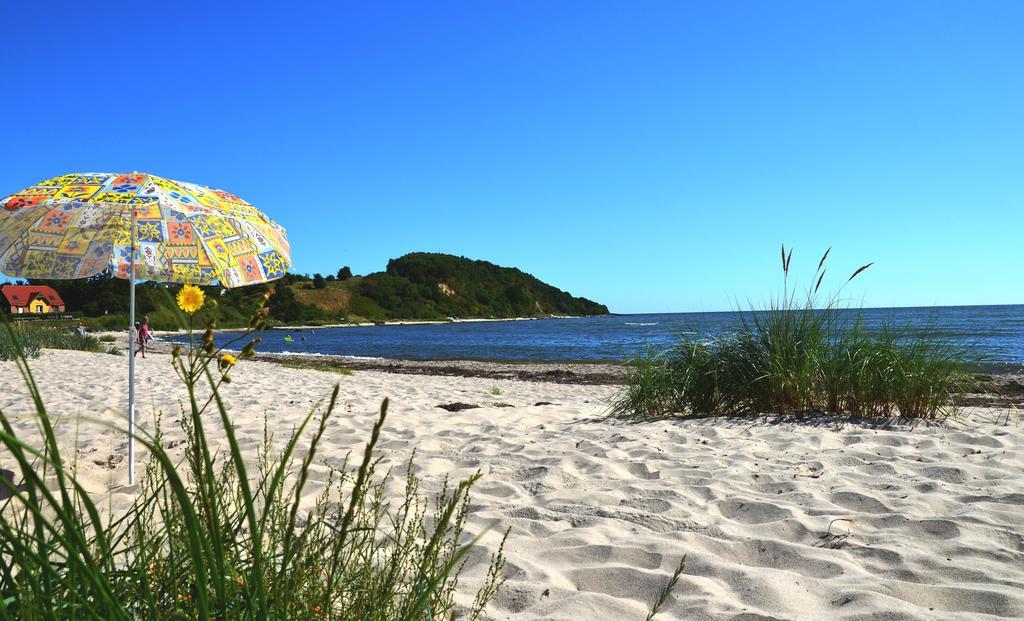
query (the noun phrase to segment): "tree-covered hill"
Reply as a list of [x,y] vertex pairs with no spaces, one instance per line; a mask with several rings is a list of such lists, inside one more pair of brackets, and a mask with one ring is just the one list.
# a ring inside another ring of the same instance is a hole
[[573,296],[518,269],[498,266],[490,262],[437,253],[412,253],[389,261],[385,272],[372,273],[351,282],[347,308],[350,313],[371,319],[389,318],[408,319],[491,317],[500,318],[563,315],[595,315],[608,314],[607,307],[585,298]]

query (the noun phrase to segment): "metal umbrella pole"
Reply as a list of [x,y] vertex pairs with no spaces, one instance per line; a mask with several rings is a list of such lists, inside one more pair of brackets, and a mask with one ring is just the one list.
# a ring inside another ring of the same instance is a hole
[[135,258],[136,248],[136,211],[132,210],[131,220],[129,278],[130,286],[129,301],[130,305],[129,316],[128,358],[129,362],[128,418],[128,471],[129,485],[135,485],[135,340],[136,333],[135,324],[135,290],[136,262]]

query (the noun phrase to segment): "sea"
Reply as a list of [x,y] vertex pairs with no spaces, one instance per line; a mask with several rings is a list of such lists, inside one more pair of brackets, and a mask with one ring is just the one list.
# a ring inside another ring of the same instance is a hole
[[[337,355],[373,358],[418,360],[470,360],[536,362],[620,362],[646,353],[657,353],[671,347],[683,335],[706,339],[726,337],[741,325],[740,312],[699,312],[691,313],[633,314],[578,318],[490,321],[468,321],[428,324],[278,329],[264,331],[259,351],[307,355]],[[910,333],[925,333],[948,342],[966,346],[989,367],[1014,371],[1024,366],[1024,305],[966,306],[858,309],[868,331],[879,331],[888,325]]]

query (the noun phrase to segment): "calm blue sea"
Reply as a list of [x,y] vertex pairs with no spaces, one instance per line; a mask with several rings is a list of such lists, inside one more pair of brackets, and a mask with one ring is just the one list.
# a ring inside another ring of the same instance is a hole
[[[310,330],[272,330],[264,333],[260,351],[303,354],[322,354],[420,360],[461,359],[515,361],[621,361],[652,349],[656,351],[670,347],[681,332],[692,332],[703,338],[726,335],[738,325],[738,314],[733,312],[710,312],[611,316],[587,318],[330,328]],[[868,329],[875,329],[887,323],[907,328],[927,330],[937,337],[969,344],[992,365],[1024,365],[1024,305],[865,309],[863,313]]]

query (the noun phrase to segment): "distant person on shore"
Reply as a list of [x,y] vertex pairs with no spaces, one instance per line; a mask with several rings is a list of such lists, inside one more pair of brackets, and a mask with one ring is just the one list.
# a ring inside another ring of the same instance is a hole
[[139,347],[133,355],[141,353],[144,359],[146,356],[146,345],[147,341],[153,339],[148,324],[148,316],[144,316],[142,322],[137,324]]
[[83,322],[79,322],[75,330],[76,333],[80,336],[85,336],[87,332],[86,327]]

